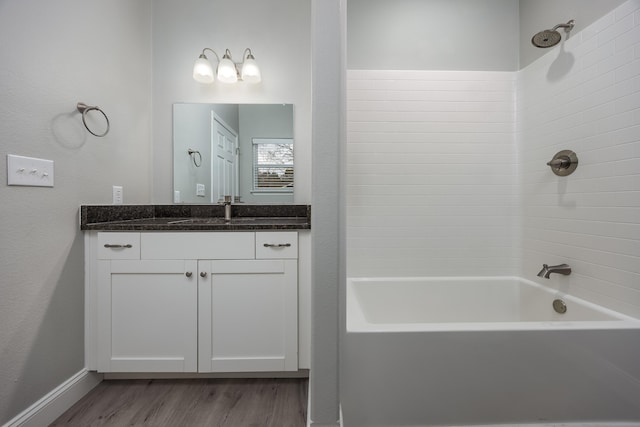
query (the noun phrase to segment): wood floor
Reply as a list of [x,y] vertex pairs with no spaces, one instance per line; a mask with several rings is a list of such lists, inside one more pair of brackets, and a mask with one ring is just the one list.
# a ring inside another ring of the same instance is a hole
[[104,381],[55,421],[51,426],[154,426],[188,427],[209,426],[242,427],[306,427],[308,379],[204,379],[182,380],[114,380]]

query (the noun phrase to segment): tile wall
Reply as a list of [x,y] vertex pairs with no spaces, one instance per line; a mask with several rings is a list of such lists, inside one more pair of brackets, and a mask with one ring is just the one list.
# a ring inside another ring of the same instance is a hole
[[506,72],[377,71],[348,71],[347,95],[348,123],[347,195],[348,235],[348,275],[357,276],[511,275],[516,273],[518,253],[516,242],[517,216],[517,171],[514,162],[515,100],[516,74]]
[[[517,137],[523,210],[523,252],[522,275],[625,313],[640,317],[640,1],[629,1],[580,32],[571,35],[565,43],[518,73],[517,97]],[[569,177],[556,177],[546,164],[556,152],[564,149],[573,150],[579,157],[579,168]],[[568,277],[552,276],[551,280],[537,279],[535,275],[543,263],[553,264],[562,262],[570,264],[574,272]]]

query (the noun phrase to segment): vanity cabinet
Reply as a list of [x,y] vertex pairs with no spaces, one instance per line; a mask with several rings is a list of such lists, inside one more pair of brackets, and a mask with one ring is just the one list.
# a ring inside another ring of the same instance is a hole
[[87,362],[90,369],[102,372],[231,372],[294,371],[298,369],[298,347],[297,232],[100,232],[87,234]]

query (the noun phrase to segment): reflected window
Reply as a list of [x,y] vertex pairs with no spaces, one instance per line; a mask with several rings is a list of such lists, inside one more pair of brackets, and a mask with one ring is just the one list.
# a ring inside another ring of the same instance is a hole
[[293,139],[253,138],[253,192],[293,192],[294,172]]

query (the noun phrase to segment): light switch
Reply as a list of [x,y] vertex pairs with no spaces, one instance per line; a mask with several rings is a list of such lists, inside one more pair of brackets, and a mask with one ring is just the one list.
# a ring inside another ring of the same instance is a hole
[[7,185],[20,186],[29,186],[54,187],[54,162],[50,160],[35,158],[13,155],[7,155]]

